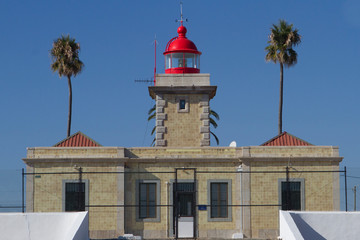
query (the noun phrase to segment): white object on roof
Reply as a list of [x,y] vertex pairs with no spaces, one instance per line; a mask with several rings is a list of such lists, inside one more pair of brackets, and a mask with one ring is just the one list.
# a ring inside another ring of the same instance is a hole
[[243,239],[244,238],[243,233],[235,233],[232,235],[232,239]]
[[230,147],[237,147],[237,145],[236,141],[232,141],[229,146]]
[[89,228],[88,221],[88,212],[62,212],[60,213],[0,213],[0,239],[15,240],[28,240],[32,239],[41,240],[46,240],[50,239],[55,240],[89,240],[88,232]]
[[279,217],[280,221],[280,239],[285,240],[305,240],[309,239],[324,240],[336,240],[340,239],[344,240],[351,239],[359,239],[360,233],[360,229],[358,225],[360,221],[360,212],[308,212],[286,211],[280,211]]
[[118,239],[119,240],[140,240],[142,239],[141,236],[135,236],[132,234],[124,234],[123,236],[119,236]]

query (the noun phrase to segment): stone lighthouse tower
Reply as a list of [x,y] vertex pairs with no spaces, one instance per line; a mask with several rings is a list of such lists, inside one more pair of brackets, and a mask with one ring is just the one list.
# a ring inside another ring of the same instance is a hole
[[156,100],[156,137],[155,146],[160,147],[189,147],[210,146],[210,129],[209,114],[210,110],[209,105],[210,100],[215,96],[217,87],[210,85],[210,74],[206,74],[200,73],[200,57],[201,53],[193,42],[186,37],[187,30],[182,21],[181,24],[177,30],[178,36],[173,38],[168,42],[164,53],[165,59],[165,74],[156,74],[156,86],[149,87],[149,92],[151,97]]

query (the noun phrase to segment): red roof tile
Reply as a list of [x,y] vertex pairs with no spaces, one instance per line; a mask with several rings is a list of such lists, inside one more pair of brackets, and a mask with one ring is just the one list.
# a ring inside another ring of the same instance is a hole
[[284,131],[283,133],[277,136],[262,144],[261,146],[309,146],[313,144],[307,142],[288,133]]
[[92,139],[81,132],[80,131],[70,136],[65,139],[54,145],[54,147],[97,147],[101,146],[101,145]]

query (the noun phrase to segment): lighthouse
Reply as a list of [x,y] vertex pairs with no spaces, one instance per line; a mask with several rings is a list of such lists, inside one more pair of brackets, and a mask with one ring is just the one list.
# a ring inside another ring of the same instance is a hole
[[193,42],[186,37],[187,30],[181,19],[181,24],[177,30],[178,36],[171,39],[167,44],[164,51],[165,63],[165,73],[156,75],[156,86],[149,87],[149,94],[156,102],[156,120],[155,124],[156,128],[155,147],[203,147],[210,146],[210,123],[209,119],[210,107],[210,100],[215,96],[217,87],[210,85],[210,74],[200,73],[200,59],[201,53]]

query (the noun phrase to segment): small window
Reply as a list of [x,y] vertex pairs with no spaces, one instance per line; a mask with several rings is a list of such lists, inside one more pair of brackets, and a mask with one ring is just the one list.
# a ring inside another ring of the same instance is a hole
[[185,109],[186,107],[186,100],[185,99],[181,99],[179,102],[179,109]]
[[139,190],[140,188],[139,195],[139,218],[156,218],[156,183],[140,183]]
[[227,206],[228,204],[228,187],[227,183],[211,183],[211,218],[227,218],[228,216]]
[[177,96],[176,99],[177,108],[177,112],[182,113],[188,113],[189,111],[189,97],[187,96]]
[[232,187],[231,184],[231,180],[227,179],[215,179],[211,180],[208,180],[208,203],[210,206],[208,213],[208,221],[212,222],[219,221],[219,222],[224,221],[232,221],[231,192]]
[[141,222],[159,222],[161,214],[159,204],[160,206],[160,180],[136,180],[135,198],[136,204],[136,221]]

